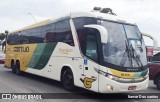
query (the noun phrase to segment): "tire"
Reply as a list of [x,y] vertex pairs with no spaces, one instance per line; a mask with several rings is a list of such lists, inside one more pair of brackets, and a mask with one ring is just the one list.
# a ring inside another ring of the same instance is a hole
[[18,76],[19,75],[21,74],[20,67],[20,63],[18,61],[15,66],[15,72]]
[[11,68],[13,73],[17,72],[15,70],[14,62],[11,62]]
[[155,83],[158,89],[160,90],[160,76],[157,76],[155,80]]
[[67,69],[63,72],[62,83],[63,85],[66,90],[70,91],[74,91],[75,88],[74,83],[74,79],[73,74],[71,70],[72,69]]

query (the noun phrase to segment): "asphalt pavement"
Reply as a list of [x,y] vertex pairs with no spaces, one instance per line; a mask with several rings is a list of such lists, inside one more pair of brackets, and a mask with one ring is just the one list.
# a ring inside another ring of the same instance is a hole
[[[12,70],[4,67],[2,63],[0,66],[0,93],[65,93],[61,95],[63,95],[81,93],[86,93],[90,92],[90,91],[79,88],[77,88],[77,90],[73,92],[70,92],[65,90],[60,82],[49,79],[34,75],[26,73],[24,73],[21,75],[20,76],[15,74],[10,71]],[[46,99],[40,100],[42,99],[34,100],[2,100],[0,101],[6,102],[10,101],[11,102],[15,101],[16,102],[54,102],[100,102],[98,101],[107,102],[145,102],[160,102],[160,99],[94,99],[95,95],[89,97],[82,94],[77,94],[82,96],[82,99]],[[147,90],[139,92],[140,93],[159,93],[160,95],[160,92],[153,83],[153,81],[149,81],[149,86]],[[121,94],[117,94],[115,95],[119,95]],[[126,93],[125,95],[127,95]],[[84,100],[83,98],[84,96]]]

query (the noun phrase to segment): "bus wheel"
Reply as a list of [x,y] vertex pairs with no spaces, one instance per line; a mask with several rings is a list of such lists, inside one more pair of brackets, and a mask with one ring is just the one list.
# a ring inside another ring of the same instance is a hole
[[64,88],[69,91],[73,91],[75,87],[74,84],[74,79],[73,74],[71,70],[72,69],[66,69],[63,74],[62,81]]
[[15,73],[15,69],[14,62],[11,62],[11,64],[12,72]]
[[17,75],[20,75],[21,74],[20,67],[20,63],[18,61],[15,66],[15,71]]
[[160,90],[160,76],[157,76],[155,80],[155,83],[158,89]]

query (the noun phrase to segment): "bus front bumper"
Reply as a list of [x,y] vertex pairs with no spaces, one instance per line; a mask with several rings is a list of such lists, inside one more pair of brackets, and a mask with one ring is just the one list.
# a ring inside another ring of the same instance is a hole
[[139,91],[147,89],[149,81],[149,77],[148,77],[144,80],[143,81],[134,83],[135,82],[121,83],[116,81],[100,75],[99,78],[99,92],[102,93],[121,93],[130,92]]

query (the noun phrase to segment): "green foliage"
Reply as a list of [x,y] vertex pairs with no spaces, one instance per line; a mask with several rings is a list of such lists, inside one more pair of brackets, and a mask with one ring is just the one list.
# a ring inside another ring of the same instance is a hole
[[6,36],[4,33],[0,33],[0,40],[3,40]]

